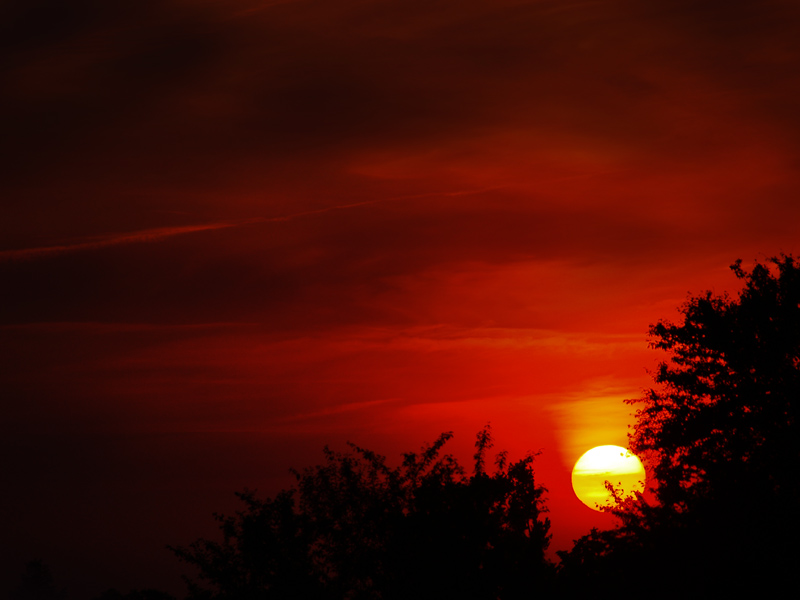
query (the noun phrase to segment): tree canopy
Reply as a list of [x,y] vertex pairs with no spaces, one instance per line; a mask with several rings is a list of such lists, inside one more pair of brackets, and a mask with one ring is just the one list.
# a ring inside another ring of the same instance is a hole
[[228,599],[299,598],[518,598],[547,593],[555,568],[544,556],[550,540],[544,497],[546,490],[535,482],[532,455],[509,465],[505,453],[497,454],[493,473],[486,472],[486,455],[493,442],[488,428],[477,435],[474,470],[468,476],[453,456],[440,452],[452,434],[445,433],[419,453],[406,453],[400,467],[390,467],[383,456],[351,444],[349,453],[337,453],[325,448],[325,463],[296,473],[297,486],[264,501],[251,492],[237,494],[246,506],[234,516],[218,516],[223,539],[219,541],[201,539],[174,552],[198,570],[198,578],[190,583],[190,598]]
[[654,373],[655,387],[630,403],[638,407],[629,447],[644,459],[653,481],[654,502],[636,501],[620,502],[613,510],[621,519],[621,527],[607,532],[594,531],[577,542],[571,553],[561,553],[564,570],[584,581],[612,578],[629,569],[663,585],[681,587],[679,581],[663,578],[669,572],[700,581],[717,590],[727,587],[781,585],[794,570],[798,557],[800,490],[800,433],[797,428],[797,413],[800,400],[800,265],[790,256],[780,255],[745,271],[740,260],[730,267],[744,285],[736,297],[708,292],[690,298],[681,308],[681,322],[661,321],[650,327],[651,346],[669,353]]
[[791,256],[781,256],[745,272],[739,260],[731,267],[744,286],[737,299],[708,293],[690,299],[682,309],[683,321],[677,324],[662,321],[651,327],[651,346],[671,353],[668,361],[660,364],[654,378],[659,387],[635,402],[640,406],[631,442],[632,450],[650,457],[660,503],[682,512],[701,500],[730,501],[733,490],[749,489],[773,500],[797,500],[798,449],[797,414],[800,389],[800,269]]

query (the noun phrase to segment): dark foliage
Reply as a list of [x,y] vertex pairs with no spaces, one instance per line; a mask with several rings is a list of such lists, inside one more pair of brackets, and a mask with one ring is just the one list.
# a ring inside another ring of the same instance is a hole
[[126,594],[121,593],[115,589],[109,589],[96,598],[96,600],[175,600],[175,597],[168,593],[152,589],[132,590]]
[[469,477],[453,457],[440,452],[452,434],[444,434],[420,453],[406,453],[401,467],[388,467],[384,457],[351,444],[351,452],[340,454],[325,448],[325,463],[297,474],[297,487],[262,501],[249,491],[238,495],[246,506],[233,517],[218,516],[223,541],[197,540],[188,547],[174,549],[177,555],[198,570],[198,579],[189,582],[190,598],[202,599],[331,598],[365,599],[450,598],[529,598],[548,593],[554,569],[544,556],[549,542],[549,520],[544,517],[544,488],[535,484],[532,455],[508,466],[504,453],[499,454],[493,474],[485,471],[486,452],[492,445],[488,427],[477,436],[474,473]]
[[637,421],[629,442],[632,450],[643,457],[655,482],[655,502],[648,504],[641,500],[619,503],[613,511],[621,518],[621,526],[609,532],[594,532],[578,541],[571,552],[561,554],[563,580],[582,586],[606,585],[625,575],[641,578],[643,586],[657,582],[661,590],[675,592],[704,586],[712,592],[779,589],[791,582],[798,560],[800,489],[800,433],[796,424],[800,397],[800,267],[791,256],[779,256],[746,272],[739,261],[731,267],[744,284],[737,298],[706,293],[690,299],[682,308],[682,323],[662,322],[651,327],[651,345],[670,354],[653,375],[658,387],[632,403],[638,404]]
[[61,589],[56,586],[55,581],[49,566],[39,559],[35,559],[26,563],[24,570],[22,574],[20,584],[11,592],[10,596],[11,600],[62,600],[67,597],[65,590]]
[[742,269],[740,260],[732,268],[745,285],[737,300],[706,294],[693,299],[683,308],[684,322],[678,325],[662,322],[652,327],[653,346],[671,353],[670,363],[661,363],[654,380],[663,387],[639,401],[638,421],[631,441],[634,450],[650,457],[655,476],[660,483],[657,493],[660,503],[680,513],[707,499],[730,501],[753,493],[760,498],[798,500],[798,441],[797,425],[798,397],[800,393],[800,268],[791,257],[773,258],[770,265],[757,264],[750,274]]

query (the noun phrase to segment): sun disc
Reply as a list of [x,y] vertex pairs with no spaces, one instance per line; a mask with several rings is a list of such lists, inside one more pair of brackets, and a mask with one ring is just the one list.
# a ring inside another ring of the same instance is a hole
[[593,448],[582,455],[575,464],[572,473],[572,483],[576,496],[590,508],[600,511],[603,507],[611,506],[613,499],[611,494],[605,487],[606,480],[622,491],[623,497],[644,491],[645,470],[638,457],[625,448],[613,445],[605,445]]

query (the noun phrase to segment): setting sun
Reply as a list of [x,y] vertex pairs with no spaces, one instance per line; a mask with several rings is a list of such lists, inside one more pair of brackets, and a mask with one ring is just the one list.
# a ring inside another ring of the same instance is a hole
[[623,447],[612,445],[604,445],[593,448],[582,455],[578,460],[573,468],[572,475],[572,485],[576,495],[584,504],[595,510],[599,510],[603,507],[611,504],[612,496],[605,486],[606,480],[627,495],[644,491],[645,471],[639,458]]

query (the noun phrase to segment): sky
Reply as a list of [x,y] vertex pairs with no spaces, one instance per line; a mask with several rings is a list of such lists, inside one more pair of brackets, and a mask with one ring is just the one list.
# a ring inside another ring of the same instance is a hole
[[0,583],[14,581],[26,560],[41,557],[76,594],[154,586],[182,594],[181,564],[164,548],[216,533],[211,513],[237,510],[235,492],[249,487],[267,496],[293,483],[291,472],[323,461],[322,447],[344,450],[348,440],[388,456],[390,463],[448,430],[456,433],[448,449],[468,465],[475,436],[486,423],[512,460],[537,451],[536,477],[547,489],[555,551],[611,518],[586,508],[570,490],[570,469],[582,452],[598,444],[625,445],[633,409],[622,400],[641,396],[661,355],[648,347],[648,327],[660,319],[676,319],[689,294],[736,292],[739,284],[728,266],[800,251],[800,6],[792,0],[602,0],[594,1],[470,0],[11,0],[0,5],[0,105],[3,121],[0,185],[0,467],[4,537]]

